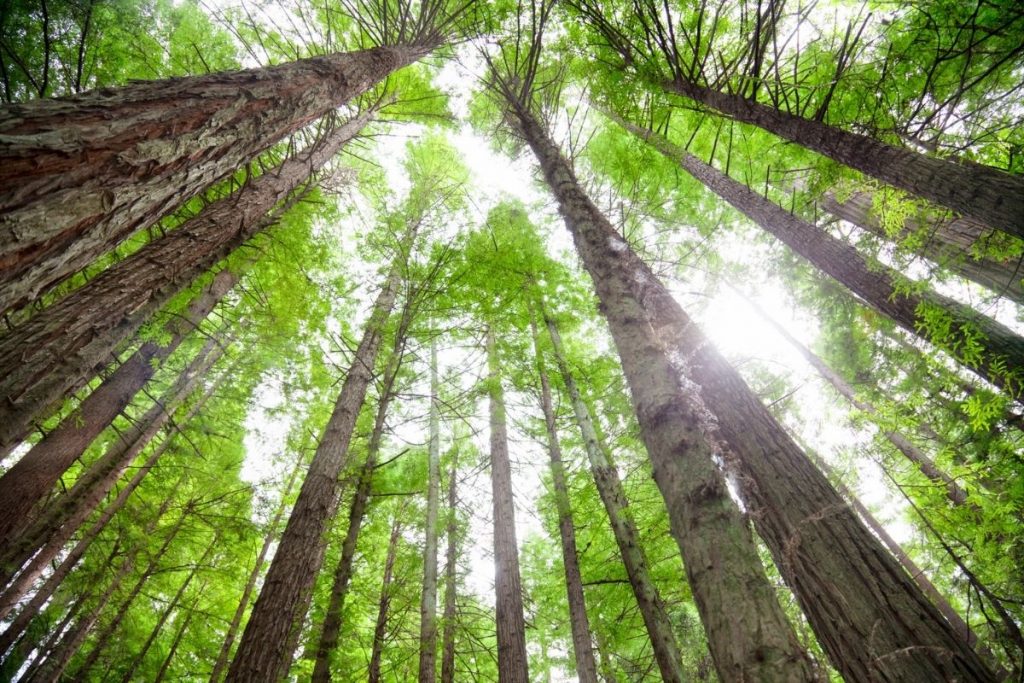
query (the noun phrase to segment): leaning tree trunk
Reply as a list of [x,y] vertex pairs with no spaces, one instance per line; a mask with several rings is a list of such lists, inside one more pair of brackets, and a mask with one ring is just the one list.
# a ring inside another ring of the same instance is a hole
[[318,169],[324,166],[370,120],[372,109],[329,132],[325,138],[243,186],[238,192],[207,206],[197,216],[107,270],[82,287],[0,338],[0,366],[10,370],[0,379],[0,443],[9,442],[49,408],[107,364],[115,347],[134,333],[160,307],[255,234],[271,226],[289,206],[288,198]]
[[487,330],[488,385],[490,421],[490,444],[493,514],[495,578],[495,603],[497,631],[499,683],[529,683],[525,638],[525,626],[515,524],[515,515],[507,437],[504,400],[499,371],[499,362],[493,330]]
[[[958,362],[1004,390],[1015,399],[1024,401],[1024,379],[1018,374],[1024,366],[1024,338],[1003,325],[962,304],[931,290],[914,293],[898,286],[899,274],[883,267],[872,267],[854,247],[796,216],[658,135],[612,115],[623,126],[671,159],[723,199],[822,271],[842,284],[876,310],[889,317],[905,329],[924,338],[950,353]],[[935,332],[929,332],[927,323],[930,319]]]
[[205,319],[217,303],[237,283],[237,277],[228,270],[219,272],[210,287],[197,296],[182,319],[177,319],[167,326],[175,328],[168,345],[146,342],[80,403],[78,407],[55,428],[29,450],[13,467],[0,478],[0,497],[10,501],[0,514],[0,558],[5,558],[18,533],[29,523],[30,512],[44,499],[64,474],[83,454],[96,437],[108,428],[154,375],[159,364],[170,356],[192,329]]
[[455,673],[455,625],[457,609],[456,597],[457,583],[458,527],[456,512],[457,508],[457,448],[452,448],[452,460],[449,472],[446,536],[445,596],[443,617],[441,683],[454,683]]
[[574,656],[579,683],[597,683],[597,666],[594,654],[579,563],[572,509],[566,483],[566,476],[557,433],[556,418],[551,395],[551,389],[539,342],[536,323],[531,312],[531,328],[536,358],[536,363],[541,386],[541,404],[544,415],[555,501],[558,518]]
[[[906,574],[857,518],[827,480],[776,421],[735,371],[688,317],[649,268],[621,238],[581,189],[566,161],[535,121],[530,121],[535,131],[531,136],[547,180],[560,199],[562,213],[607,310],[613,299],[631,299],[636,305],[629,317],[618,318],[606,313],[613,331],[629,326],[645,326],[646,354],[669,376],[692,383],[691,392],[679,388],[668,392],[674,406],[685,408],[672,420],[670,412],[655,414],[660,423],[701,426],[710,435],[720,434],[728,448],[719,452],[737,461],[743,494],[757,528],[835,667],[848,681],[944,680],[993,681],[992,673],[959,638]],[[627,377],[651,373],[651,365],[638,361],[635,352],[621,352]],[[651,416],[640,400],[641,426]],[[734,602],[722,614],[736,620],[736,606]]]
[[219,653],[209,679],[210,683],[219,683],[229,660],[230,652],[245,613],[249,606],[252,593],[261,574],[268,554],[271,548],[277,541],[278,529],[288,507],[287,503],[304,462],[302,458],[297,458],[293,468],[289,475],[276,510],[268,526],[263,543],[244,587],[240,600],[221,645]]
[[135,83],[120,88],[105,88],[62,100],[42,100],[5,107],[0,116],[0,314],[23,303],[88,264],[139,228],[145,227],[241,167],[276,142],[371,88],[394,70],[424,57],[434,45],[409,45],[315,57],[273,67]]
[[398,543],[402,526],[400,513],[393,521],[386,558],[372,644],[368,678],[369,683],[379,683],[381,676],[381,661],[387,629],[392,588],[394,564],[397,556]]
[[666,91],[682,95],[718,111],[732,119],[757,126],[773,134],[812,150],[868,175],[1009,234],[1024,238],[1024,179],[988,166],[962,163],[926,156],[906,148],[897,148],[865,135],[845,131],[820,121],[807,119],[734,95],[699,86],[681,79],[662,84]]
[[[142,481],[160,459],[173,439],[168,437],[156,447],[117,496],[104,510],[56,567],[52,571],[0,637],[0,653],[20,636],[81,559],[90,546],[118,511],[122,509]],[[74,518],[33,557],[31,562],[11,584],[0,598],[4,613],[8,613],[32,586],[34,582],[50,565],[63,548],[80,522]],[[182,423],[191,418],[204,402],[207,394],[196,403],[183,418]]]
[[438,551],[438,517],[440,477],[440,436],[438,395],[439,389],[436,341],[432,341],[430,351],[431,390],[429,416],[428,470],[427,501],[423,560],[424,564],[420,608],[419,683],[433,683],[436,679],[436,652],[437,630],[436,619]]
[[193,601],[191,606],[186,615],[181,621],[170,647],[152,683],[161,683],[164,679],[177,652],[177,650],[193,618],[196,614],[198,606],[207,585],[205,581],[197,591],[197,595]]
[[658,343],[659,328],[647,322],[648,312],[633,290],[636,275],[617,257],[629,248],[581,189],[569,165],[536,119],[518,102],[510,101],[517,126],[536,155],[584,264],[591,275],[620,356],[656,482],[668,508],[671,530],[681,552],[686,572],[720,677],[728,681],[749,679],[805,681],[813,677],[812,668],[778,602],[773,586],[768,580],[746,520],[729,493],[723,474],[714,459],[724,456],[724,447],[709,433],[707,412],[689,388],[670,357]]
[[[339,560],[334,573],[329,602],[320,631],[311,681],[315,683],[329,683],[332,677],[332,661],[341,633],[344,603],[346,598],[359,536],[370,500],[373,476],[384,432],[388,409],[394,396],[394,383],[401,365],[404,343],[405,325],[400,324],[390,358],[383,374],[380,397],[378,403],[373,427],[367,447],[366,459],[360,471],[358,484],[352,500],[348,517],[348,525]],[[403,315],[403,323],[409,319]],[[407,301],[406,312],[410,310]]]
[[[259,683],[279,680],[286,672],[291,653],[286,651],[290,636],[303,616],[298,613],[304,605],[303,597],[309,593],[322,563],[324,550],[323,535],[338,503],[338,477],[344,466],[355,422],[363,402],[380,346],[384,326],[395,301],[401,274],[400,265],[396,260],[377,298],[339,396],[306,476],[236,654],[228,671],[226,680]],[[410,244],[415,233],[410,227],[404,239]]]
[[[965,279],[972,281],[1001,296],[1005,296],[1019,304],[1024,306],[1024,266],[1019,258],[1003,261],[990,257],[977,258],[972,249],[976,243],[983,242],[993,231],[988,227],[962,217],[928,222],[911,216],[905,222],[895,240],[923,230],[928,233],[924,244],[915,250],[927,259],[946,268],[951,272]],[[821,206],[827,212],[884,239],[893,240],[874,213],[872,193],[858,192],[841,201],[829,190],[820,198]]]

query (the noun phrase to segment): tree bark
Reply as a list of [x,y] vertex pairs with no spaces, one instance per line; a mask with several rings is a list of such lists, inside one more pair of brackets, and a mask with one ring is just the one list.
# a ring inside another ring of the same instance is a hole
[[340,126],[301,153],[255,179],[232,195],[209,205],[194,218],[110,268],[85,285],[0,338],[0,367],[11,369],[0,380],[0,444],[9,442],[47,409],[90,378],[99,366],[106,365],[115,347],[130,336],[157,310],[201,275],[257,233],[271,226],[289,206],[288,198],[318,169],[324,166],[370,120],[372,109]]
[[6,557],[6,551],[15,541],[15,535],[30,523],[30,513],[48,494],[67,470],[77,461],[101,432],[108,428],[154,375],[159,364],[166,360],[192,330],[207,317],[217,303],[237,282],[238,278],[228,270],[222,270],[215,278],[211,286],[197,296],[182,319],[177,319],[166,327],[174,329],[168,345],[146,342],[138,350],[81,402],[74,412],[28,451],[17,463],[0,478],[0,497],[9,501],[0,515],[0,557]]
[[[361,469],[358,484],[350,507],[347,529],[338,563],[335,569],[328,608],[326,612],[318,641],[312,678],[312,683],[329,683],[332,677],[332,658],[340,637],[344,604],[352,572],[352,566],[363,521],[369,505],[372,489],[372,480],[384,432],[387,413],[392,399],[395,380],[401,364],[404,339],[396,339],[388,364],[384,372],[374,424],[367,447],[367,458]],[[404,337],[404,329],[399,332]]]
[[699,86],[681,79],[662,84],[665,90],[692,99],[733,119],[759,127],[773,134],[807,148],[893,186],[948,208],[1000,231],[1024,238],[1024,179],[988,166],[961,163],[927,156],[906,148],[897,148],[865,135],[845,131],[816,120],[805,119],[741,97]]
[[[643,261],[627,246],[580,188],[571,170],[536,122],[531,121],[545,177],[561,200],[561,210],[602,300],[630,299],[636,304],[630,316],[612,318],[609,300],[603,303],[611,328],[647,325],[645,338],[651,358],[673,379],[679,378],[680,386],[664,395],[686,411],[674,417],[670,411],[659,415],[661,424],[700,425],[710,435],[720,433],[729,448],[719,452],[737,461],[744,500],[753,512],[751,517],[835,667],[849,682],[931,680],[993,681],[992,673],[961,641],[893,559],[861,523],[830,484],[768,412],[738,374],[712,346]],[[636,353],[620,352],[627,377],[651,372],[651,365],[637,362]],[[652,416],[642,401],[637,401],[641,426]],[[737,621],[735,601],[722,612]],[[702,398],[706,408],[691,401]]]
[[[861,254],[852,246],[794,215],[735,180],[693,156],[656,133],[639,127],[614,115],[610,115],[628,130],[648,142],[661,153],[674,161],[716,194],[822,271],[842,284],[876,310],[892,319],[900,326],[947,351],[960,363],[993,384],[1002,388],[1014,399],[1024,400],[1024,379],[1016,374],[1024,365],[1024,338],[1003,325],[954,300],[927,289],[917,293],[903,291],[897,286],[898,274],[883,267],[872,268]],[[928,308],[940,310],[947,319],[947,324],[939,326],[946,338],[933,339],[922,325]]]
[[1000,261],[990,257],[975,258],[972,247],[992,234],[992,229],[962,217],[929,222],[913,217],[907,219],[901,232],[895,238],[887,233],[874,214],[872,193],[858,192],[840,202],[833,192],[825,192],[820,201],[823,209],[834,216],[853,224],[876,236],[893,241],[926,229],[928,238],[917,251],[925,258],[948,269],[952,273],[978,284],[1001,296],[1005,296],[1020,305],[1024,305],[1024,267],[1019,260]]
[[423,560],[424,564],[420,608],[419,683],[434,683],[436,679],[436,663],[437,631],[436,616],[437,598],[438,540],[438,520],[440,477],[440,436],[438,394],[439,388],[436,341],[432,341],[430,351],[431,394],[428,420],[429,424],[427,500]]
[[393,521],[388,547],[374,631],[368,677],[369,683],[379,683],[381,676],[381,661],[387,630],[387,626],[391,596],[393,572],[402,525],[399,514]]
[[531,310],[531,328],[541,389],[541,404],[544,415],[555,501],[558,517],[574,656],[579,683],[597,683],[597,665],[593,650],[579,563],[572,509],[566,483],[566,478],[557,431],[556,417],[552,401],[550,385],[539,342],[536,322]]
[[454,683],[455,673],[455,624],[457,608],[456,598],[457,582],[458,529],[457,516],[457,448],[453,448],[451,466],[449,471],[446,539],[445,597],[443,617],[441,683]]
[[[38,573],[101,503],[136,457],[170,421],[177,407],[188,398],[204,378],[205,374],[222,355],[223,348],[217,339],[210,339],[171,386],[138,421],[122,433],[108,448],[106,452],[83,473],[68,492],[43,509],[27,530],[7,543],[0,552],[4,583],[31,558],[32,562],[0,599],[0,615],[5,615],[10,603],[8,593],[16,595],[15,585],[25,584],[26,578]],[[50,486],[51,490],[59,478],[59,474]],[[42,500],[47,490],[37,499]]]
[[247,163],[276,142],[371,88],[394,70],[424,57],[434,45],[388,47],[316,57],[271,67],[135,83],[117,88],[106,88],[59,100],[41,100],[6,107],[0,114],[0,236],[0,313],[26,302],[94,260],[136,230],[146,227]]
[[[344,466],[354,425],[363,402],[380,346],[383,328],[395,301],[402,270],[396,260],[378,296],[333,411],[309,469],[233,661],[225,679],[234,682],[270,683],[284,677],[291,653],[285,653],[289,635],[302,618],[298,613],[323,561],[323,534],[338,504],[338,475]],[[411,227],[405,237],[407,245],[414,238],[415,232]]]
[[529,683],[525,638],[525,626],[515,524],[515,515],[507,437],[504,398],[499,371],[500,367],[493,330],[489,328],[487,332],[488,384],[490,423],[490,448],[493,512],[495,579],[495,603],[497,630],[499,683]]
[[221,645],[218,656],[210,676],[210,683],[220,683],[228,663],[231,649],[250,601],[252,593],[261,574],[272,545],[277,541],[278,529],[287,509],[287,503],[304,462],[302,458],[296,458],[295,464],[289,476],[277,508],[271,520],[253,568],[243,589],[242,595]]

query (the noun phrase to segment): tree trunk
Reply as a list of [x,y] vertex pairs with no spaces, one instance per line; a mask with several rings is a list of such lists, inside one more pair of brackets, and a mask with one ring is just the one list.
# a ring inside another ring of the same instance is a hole
[[287,509],[287,503],[304,462],[302,458],[297,458],[289,476],[277,508],[271,520],[253,568],[243,589],[242,595],[221,645],[218,656],[210,676],[210,683],[220,683],[229,660],[230,652],[245,613],[249,605],[252,593],[260,576],[268,554],[273,544],[277,542],[278,529]]
[[97,276],[85,285],[0,338],[0,366],[11,370],[0,379],[0,442],[6,444],[49,407],[92,376],[98,366],[106,365],[115,346],[129,337],[165,303],[258,232],[271,226],[289,206],[288,197],[331,159],[370,120],[371,110],[336,128],[322,140],[245,185],[240,191],[211,204],[190,220]]
[[394,70],[422,58],[433,45],[375,48],[351,53],[320,56],[272,67],[135,83],[117,88],[105,88],[62,100],[44,100],[9,106],[0,116],[0,188],[0,313],[26,302],[94,260],[136,230],[149,225],[241,167],[276,142],[371,88]]
[[654,654],[663,680],[673,683],[680,683],[686,679],[677,642],[662,599],[650,576],[646,557],[639,539],[639,534],[620,480],[607,448],[599,436],[590,411],[568,366],[558,329],[554,321],[545,314],[545,320],[559,370],[572,402],[575,418],[581,433],[595,484],[608,516],[610,525],[635,598],[649,636]]
[[181,621],[171,645],[158,671],[153,683],[161,683],[164,679],[175,656],[180,643],[184,636],[192,619],[195,615],[199,603],[207,584],[205,582],[200,587],[190,609]]
[[[68,492],[48,505],[22,534],[9,540],[0,551],[3,564],[3,577],[5,581],[41,548],[56,545],[59,550],[100,504],[133,461],[171,419],[178,406],[190,396],[210,368],[224,351],[217,339],[210,339],[181,373],[175,382],[155,404],[109,446],[107,451],[83,473]],[[8,601],[6,592],[0,600],[0,615],[6,614]],[[60,472],[48,488],[35,499],[40,502],[59,480]],[[47,558],[33,558],[32,565],[46,564]],[[17,509],[22,506],[12,504],[12,508]],[[24,583],[20,576],[16,583]]]
[[156,367],[174,351],[188,333],[210,313],[216,304],[237,282],[238,277],[225,270],[220,272],[210,287],[197,297],[182,320],[176,320],[173,326],[175,330],[167,347],[148,341],[81,402],[79,406],[52,431],[36,444],[7,472],[0,479],[0,498],[10,501],[0,516],[0,556],[6,559],[7,551],[16,541],[15,536],[29,524],[31,510],[41,503],[63,475],[83,454],[96,437],[113,423],[135,396],[155,374]]
[[445,601],[443,616],[442,649],[441,683],[454,683],[455,673],[455,624],[457,608],[456,598],[457,582],[458,528],[456,512],[457,508],[457,449],[453,447],[448,489],[448,513],[446,529]]
[[[377,298],[339,396],[311,464],[233,661],[225,679],[234,682],[270,683],[284,677],[291,655],[285,652],[290,634],[302,617],[298,612],[323,562],[323,533],[337,506],[339,475],[344,466],[353,429],[370,381],[380,346],[383,328],[394,303],[401,275],[400,265],[396,260]],[[404,238],[410,244],[415,233],[411,227]]]
[[529,679],[525,639],[525,627],[515,522],[515,515],[507,437],[504,399],[499,370],[500,366],[493,330],[487,329],[488,385],[490,421],[490,445],[493,510],[495,577],[495,603],[497,630],[499,683],[528,683]]
[[[927,289],[917,294],[897,286],[900,275],[883,267],[872,267],[854,247],[799,218],[673,144],[661,136],[612,115],[623,126],[672,160],[727,202],[822,271],[842,284],[876,310],[889,317],[902,327],[947,351],[959,362],[1018,400],[1024,400],[1024,379],[1016,375],[1024,365],[1024,338],[1003,325],[949,298]],[[942,320],[933,326],[943,334],[938,339],[921,324],[930,317],[930,311],[941,312]]]
[[[943,680],[992,681],[992,674],[962,642],[882,546],[860,522],[839,495],[675,301],[642,260],[627,246],[580,188],[570,168],[536,123],[531,121],[544,174],[560,199],[561,209],[605,308],[614,337],[616,328],[645,326],[646,354],[681,386],[665,393],[674,406],[688,408],[673,419],[671,411],[652,416],[644,401],[637,401],[641,425],[656,416],[660,425],[683,424],[703,427],[710,436],[720,433],[730,448],[719,452],[738,461],[743,495],[755,524],[835,667],[849,681]],[[621,355],[627,377],[652,373],[653,366],[624,350]],[[635,306],[628,317],[611,316],[613,299],[633,300]],[[742,603],[732,602],[721,614],[735,622]],[[711,650],[719,671],[716,629],[710,629]],[[682,389],[684,378],[694,393]],[[706,408],[691,401],[702,398]]]
[[[334,573],[329,603],[318,640],[313,673],[311,679],[313,683],[329,683],[332,677],[332,659],[341,633],[343,610],[352,571],[352,565],[360,532],[370,500],[373,476],[384,432],[387,412],[394,396],[393,389],[403,355],[404,339],[396,338],[394,346],[382,379],[381,390],[373,427],[367,447],[367,456],[360,473],[358,484],[350,507],[347,530],[339,560]],[[397,333],[404,337],[404,328]]]
[[381,676],[381,660],[386,636],[392,587],[393,569],[397,554],[398,543],[402,526],[399,514],[394,520],[389,541],[374,631],[368,678],[369,683],[379,683]]
[[434,683],[436,679],[436,652],[437,630],[436,620],[438,551],[438,521],[440,474],[440,436],[438,394],[439,388],[436,341],[431,341],[430,356],[431,390],[429,417],[428,471],[427,502],[423,559],[424,565],[420,609],[419,683]]
[[1000,261],[990,257],[975,258],[971,248],[992,234],[992,229],[963,217],[929,222],[913,217],[907,219],[902,230],[895,238],[887,233],[874,213],[872,193],[858,192],[840,202],[830,190],[820,198],[821,207],[830,214],[855,225],[870,233],[891,241],[926,230],[929,238],[916,251],[929,260],[949,269],[952,273],[978,284],[1001,296],[1005,296],[1019,304],[1024,305],[1024,268],[1019,260]]
[[544,415],[555,500],[558,517],[574,656],[579,683],[597,683],[597,666],[593,650],[579,563],[573,517],[558,437],[556,419],[548,376],[544,364],[535,321],[531,311],[531,328],[541,389],[541,404]]
[[735,120],[754,125],[912,194],[916,195],[1009,234],[1024,238],[1024,179],[987,166],[961,163],[926,156],[906,148],[897,148],[865,135],[844,131],[820,121],[802,118],[744,98],[702,87],[680,79],[662,84],[666,91],[682,95],[714,109]]

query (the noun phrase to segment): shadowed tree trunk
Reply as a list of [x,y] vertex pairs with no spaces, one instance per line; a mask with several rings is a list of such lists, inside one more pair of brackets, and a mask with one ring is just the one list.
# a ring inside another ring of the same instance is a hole
[[160,307],[254,235],[272,225],[296,198],[296,190],[310,179],[312,173],[327,164],[348,141],[370,120],[372,109],[339,126],[299,154],[249,182],[237,192],[204,208],[197,216],[108,269],[83,286],[0,338],[0,367],[12,369],[0,381],[0,443],[8,443],[51,406],[93,376],[98,366],[106,366],[115,347],[135,333]]
[[397,554],[398,543],[402,526],[400,513],[394,519],[389,540],[375,625],[369,667],[368,679],[369,683],[379,683],[381,676],[381,661],[387,630],[393,578],[393,569]]
[[[305,607],[304,597],[309,593],[322,563],[324,550],[323,537],[327,524],[334,514],[338,500],[338,477],[344,466],[353,429],[370,381],[380,346],[383,329],[394,303],[401,275],[397,256],[378,296],[338,398],[287,524],[226,679],[233,682],[249,681],[256,683],[276,681],[284,675],[292,657],[286,650],[292,633],[303,617],[298,612]],[[411,244],[416,232],[409,228],[404,239],[406,249]]]
[[557,431],[556,417],[552,401],[550,385],[539,342],[536,323],[531,309],[531,329],[541,390],[541,404],[544,415],[556,508],[558,513],[560,539],[562,552],[574,655],[579,683],[597,683],[597,667],[592,645],[580,570],[573,517]]
[[197,608],[207,584],[204,582],[197,591],[197,595],[193,601],[191,607],[181,621],[171,645],[152,683],[161,683],[164,679],[175,656],[178,648],[193,618],[196,614]]
[[457,607],[456,599],[457,581],[458,530],[457,515],[457,447],[453,447],[451,467],[449,471],[446,539],[445,599],[443,617],[441,683],[454,683],[455,665],[455,626]]
[[438,547],[438,519],[440,476],[440,436],[438,394],[439,389],[436,340],[431,342],[430,355],[431,390],[429,414],[428,474],[427,503],[423,559],[424,565],[420,612],[419,683],[433,683],[436,679],[436,651],[437,631],[436,620]]
[[515,522],[515,515],[507,437],[504,399],[499,370],[500,366],[493,330],[487,329],[488,386],[490,422],[490,450],[493,512],[495,579],[495,603],[497,630],[499,683],[529,683],[525,638],[525,627]]
[[117,88],[104,88],[61,100],[40,100],[6,107],[0,115],[0,269],[0,313],[28,301],[97,258],[139,228],[146,227],[251,160],[268,147],[367,90],[394,70],[424,57],[434,45],[388,47],[316,57],[271,67],[135,83]]
[[[647,378],[661,375],[675,384],[653,398],[635,396],[640,426],[699,429],[709,436],[720,434],[729,447],[720,454],[738,461],[744,498],[760,533],[834,665],[848,681],[940,680],[991,681],[994,677],[951,628],[770,414],[733,368],[718,353],[643,262],[620,237],[581,189],[570,167],[536,121],[526,112],[517,114],[535,152],[601,300],[634,395]],[[794,636],[786,625],[761,629],[756,638],[736,637],[725,648],[744,651],[740,666],[788,663],[796,667],[803,659],[793,651]],[[753,605],[731,600],[717,616],[702,611],[702,618],[731,621],[706,628],[717,668],[722,672],[720,627],[730,631],[745,621],[737,612]],[[769,634],[777,638],[785,632],[781,657],[773,657],[755,641]],[[797,675],[801,681],[811,677],[804,664]],[[619,302],[629,305],[625,315],[616,310]],[[695,454],[687,449],[682,456],[692,461]],[[735,535],[734,521],[723,532]],[[683,554],[690,574],[694,563]],[[698,605],[702,604],[701,591],[695,587]],[[700,459],[710,462],[710,452]]]
[[[1024,398],[1024,381],[1014,375],[1014,370],[1024,367],[1024,338],[1003,325],[958,302],[928,289],[916,294],[898,286],[899,276],[894,271],[881,267],[872,268],[856,248],[792,214],[749,188],[693,156],[656,133],[609,114],[616,121],[674,161],[716,194],[825,273],[842,284],[872,307],[912,333],[920,336],[947,351],[959,362],[1019,400]],[[940,312],[944,322],[932,324],[940,335],[932,334],[922,323],[933,317],[931,312]]]

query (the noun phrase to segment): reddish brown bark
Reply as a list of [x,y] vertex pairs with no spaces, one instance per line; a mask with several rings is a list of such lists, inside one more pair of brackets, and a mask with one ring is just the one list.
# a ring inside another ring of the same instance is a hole
[[9,442],[44,411],[94,374],[96,367],[108,364],[113,349],[137,330],[160,307],[255,234],[271,226],[285,207],[280,205],[325,164],[369,121],[373,111],[368,111],[331,131],[324,139],[244,186],[239,192],[211,204],[192,219],[107,270],[82,287],[0,338],[0,366],[11,370],[0,379],[0,442]]
[[402,526],[400,513],[393,521],[385,563],[372,644],[368,675],[368,683],[378,683],[381,678],[381,662],[389,615],[393,577],[393,570],[397,555],[397,550]]
[[394,70],[424,57],[433,46],[398,46],[316,57],[270,67],[137,83],[117,88],[106,88],[59,100],[42,100],[8,106],[0,116],[0,313],[30,300],[40,292],[83,267],[136,230],[150,224],[237,169],[276,142],[372,87]]

